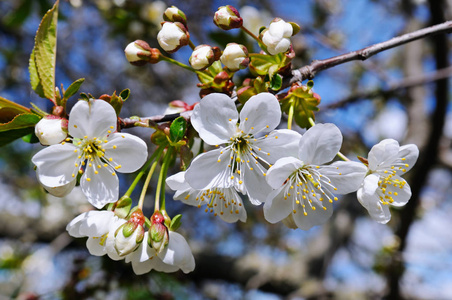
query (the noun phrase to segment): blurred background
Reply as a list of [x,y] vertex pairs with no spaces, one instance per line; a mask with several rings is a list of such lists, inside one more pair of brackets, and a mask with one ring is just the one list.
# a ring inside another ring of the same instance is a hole
[[[89,256],[84,239],[70,239],[65,230],[66,224],[74,217],[89,208],[89,204],[78,189],[62,199],[50,196],[38,185],[30,158],[43,146],[18,140],[0,149],[0,299],[236,299],[452,299],[452,116],[450,106],[450,49],[452,36],[436,35],[383,52],[363,62],[351,62],[317,73],[314,89],[322,97],[321,110],[316,116],[317,122],[334,122],[344,134],[343,152],[350,157],[366,156],[370,148],[384,138],[394,138],[402,144],[415,143],[421,150],[417,165],[405,176],[414,195],[404,208],[392,210],[392,220],[385,226],[372,221],[353,194],[340,198],[331,219],[324,225],[307,231],[287,229],[283,224],[270,225],[264,220],[261,207],[247,206],[248,219],[246,223],[228,224],[199,209],[182,205],[177,201],[168,201],[167,206],[170,216],[183,213],[181,233],[187,238],[195,256],[197,266],[193,273],[162,274],[154,271],[142,276],[135,276],[130,265],[103,257]],[[191,37],[195,44],[223,45],[233,37],[245,41],[238,30],[224,32],[214,26],[211,19],[218,6],[230,4],[238,9],[247,27],[256,32],[276,17],[301,24],[302,31],[291,39],[297,56],[292,65],[298,69],[316,59],[324,59],[384,41],[398,35],[452,19],[452,0],[243,0],[219,1],[197,0],[154,1],[126,0],[61,0],[59,12],[56,82],[67,87],[78,78],[86,78],[80,91],[98,96],[129,88],[131,95],[121,113],[122,118],[132,115],[149,116],[162,114],[171,100],[181,99],[191,104],[199,100],[196,76],[165,62],[138,68],[127,63],[123,50],[129,42],[142,38],[155,48],[162,13],[167,6],[175,5],[186,13]],[[40,98],[33,92],[29,83],[28,62],[40,20],[53,3],[49,0],[1,0],[0,5],[0,96],[29,107],[31,102],[50,112],[51,102]],[[186,64],[191,51],[186,47],[172,56]],[[148,130],[134,128],[134,132],[150,144]],[[121,187],[124,192],[134,177],[121,176]],[[154,203],[151,189],[146,203]],[[149,205],[144,211],[150,216],[152,209]]]

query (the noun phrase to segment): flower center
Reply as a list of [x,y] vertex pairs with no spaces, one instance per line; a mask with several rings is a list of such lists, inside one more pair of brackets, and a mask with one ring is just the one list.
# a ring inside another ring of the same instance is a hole
[[393,203],[394,201],[394,197],[398,196],[398,192],[394,191],[396,188],[403,189],[406,184],[406,181],[400,178],[393,178],[394,176],[395,175],[391,174],[385,177],[380,177],[380,179],[378,182],[378,187],[377,191],[380,200],[383,205],[387,205]]
[[325,199],[331,203],[339,199],[333,195],[332,190],[338,190],[331,183],[328,177],[323,175],[317,170],[320,166],[305,165],[291,174],[287,180],[284,195],[284,200],[290,200],[293,204],[293,214],[297,213],[300,206],[304,215],[307,216],[309,207],[313,211],[321,207],[324,211],[328,208],[323,204]]

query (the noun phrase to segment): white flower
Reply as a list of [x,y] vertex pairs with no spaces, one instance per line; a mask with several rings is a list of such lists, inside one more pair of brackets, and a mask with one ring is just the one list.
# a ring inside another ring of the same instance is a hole
[[262,41],[267,47],[268,52],[272,55],[275,55],[282,52],[286,52],[290,46],[290,38],[293,33],[293,28],[291,24],[286,22],[283,20],[278,18],[272,21],[268,29],[266,29],[263,33]]
[[35,125],[35,134],[39,140],[42,145],[52,145],[57,144],[63,141],[67,136],[67,120],[53,116],[45,116]]
[[406,204],[411,196],[411,189],[405,180],[399,176],[411,169],[417,160],[419,153],[417,146],[411,144],[400,147],[397,141],[390,139],[386,139],[371,148],[368,157],[368,173],[357,192],[357,196],[360,203],[366,208],[373,219],[380,223],[386,223],[390,220],[391,216],[389,209],[389,205],[402,206]]
[[242,45],[234,43],[228,43],[220,59],[225,66],[232,71],[236,71],[247,67],[249,63],[248,52],[246,47]]
[[86,245],[91,255],[102,256],[106,254],[113,260],[119,260],[123,258],[119,256],[114,246],[115,244],[115,240],[114,236],[115,232],[120,226],[126,222],[126,220],[118,218],[112,211],[90,211],[81,214],[75,218],[67,225],[66,229],[70,235],[77,238],[84,237],[88,237]]
[[72,138],[71,142],[65,142],[47,147],[39,152],[32,158],[32,162],[37,166],[37,177],[50,193],[53,188],[66,186],[70,187],[72,182],[76,180],[79,172],[83,174],[80,180],[82,190],[91,204],[98,208],[102,208],[105,204],[117,201],[119,192],[117,172],[131,173],[135,171],[142,166],[147,157],[147,146],[141,139],[129,134],[116,132],[117,117],[115,111],[111,105],[102,100],[91,100],[90,102],[80,101],[74,106],[71,112],[69,122],[69,134]]
[[337,200],[333,193],[340,194],[346,194],[357,190],[365,175],[366,169],[363,164],[356,162],[336,162],[331,165],[323,165],[333,159],[340,149],[342,142],[342,136],[338,128],[333,124],[317,124],[308,130],[301,138],[299,144],[298,158],[290,157],[281,158],[268,170],[267,181],[275,190],[269,194],[264,206],[264,217],[271,223],[276,223],[288,217],[287,223],[294,222],[296,227],[306,230],[316,225],[323,224],[333,213],[333,200]]
[[125,261],[132,263],[132,267],[135,274],[139,275],[147,273],[154,269],[157,271],[169,273],[171,272],[175,272],[180,269],[185,273],[188,273],[193,271],[195,267],[195,261],[189,246],[187,242],[183,236],[175,232],[169,231],[169,242],[166,248],[161,252],[157,254],[155,250],[148,245],[149,232],[145,233],[143,241],[137,250],[126,256]]
[[207,45],[200,45],[195,48],[190,57],[189,60],[190,65],[196,70],[201,70],[206,68],[210,66],[214,61],[214,52],[211,46]]
[[239,221],[246,222],[247,214],[241,198],[234,187],[226,188],[214,188],[211,190],[196,190],[190,187],[190,186],[185,180],[185,172],[180,172],[167,178],[166,181],[170,188],[176,191],[174,198],[176,200],[181,200],[183,203],[201,208],[203,205],[207,205],[206,212],[213,212],[215,216],[219,216],[223,220],[230,223]]
[[183,46],[187,45],[189,40],[189,34],[185,27],[182,23],[178,22],[164,22],[161,29],[157,35],[157,39],[160,46],[166,51],[171,53],[176,51]]
[[[238,123],[239,115],[233,100],[224,94],[212,93],[203,98],[199,104],[194,108],[191,119],[192,126],[198,131],[200,137],[209,145],[219,145],[224,144],[224,146],[197,156],[192,162],[185,175],[186,180],[192,188],[200,190],[219,188],[227,188],[234,186],[243,194],[247,193],[252,203],[257,205],[263,202],[271,190],[265,180],[267,167],[280,158],[296,153],[300,134],[290,130],[274,130],[280,121],[281,113],[279,103],[275,96],[269,93],[261,93],[250,98],[243,107],[240,113],[240,123]],[[270,133],[263,135],[264,131]]]

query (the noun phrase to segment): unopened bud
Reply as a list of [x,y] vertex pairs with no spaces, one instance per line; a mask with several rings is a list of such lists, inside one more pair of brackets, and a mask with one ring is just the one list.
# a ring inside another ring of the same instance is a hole
[[217,12],[215,14],[213,21],[217,26],[224,30],[229,30],[234,28],[238,28],[242,27],[243,23],[243,19],[241,18],[239,13],[237,9],[230,5],[225,5],[227,6],[222,6],[218,8]]
[[163,22],[162,27],[157,36],[158,43],[164,50],[170,53],[175,52],[182,47],[189,43],[189,34],[186,28],[182,23],[178,22]]
[[167,227],[164,225],[165,221],[164,217],[161,213],[156,211],[151,218],[151,222],[152,224],[149,230],[149,243],[152,248],[158,253],[164,250],[168,244],[169,240],[169,235]]
[[142,213],[141,209],[138,209],[132,213],[128,221],[122,225],[116,230],[115,235],[115,248],[119,256],[124,256],[132,252],[137,249],[143,240],[144,236],[144,225],[145,219]]
[[274,55],[279,53],[286,52],[289,48],[291,43],[290,38],[293,34],[293,26],[290,24],[279,18],[275,18],[271,23],[268,29],[266,29],[261,33],[262,37],[262,41],[265,45],[269,54]]
[[185,27],[187,27],[187,20],[186,16],[183,11],[174,6],[170,6],[172,7],[168,7],[163,14],[163,18],[165,21],[174,22],[179,22],[183,24],[184,24]]
[[156,64],[160,59],[161,54],[159,50],[155,48],[151,48],[147,43],[141,40],[136,40],[128,45],[125,49],[125,54],[128,61],[132,64],[137,66],[141,66],[147,63]]
[[218,60],[221,54],[221,53],[218,47],[212,47],[208,45],[198,45],[194,50],[190,58],[189,59],[190,65],[196,70],[203,70],[210,66],[212,63]]
[[228,43],[220,59],[223,64],[231,71],[235,71],[246,68],[248,65],[250,60],[249,60],[247,48],[245,46],[235,43]]
[[68,122],[66,119],[51,115],[47,115],[42,118],[35,126],[35,134],[39,140],[42,145],[52,145],[57,144],[63,141],[67,136],[67,130]]

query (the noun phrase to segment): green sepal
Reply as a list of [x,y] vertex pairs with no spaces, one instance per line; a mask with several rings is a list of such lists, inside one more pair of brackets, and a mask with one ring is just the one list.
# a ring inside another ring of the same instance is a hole
[[180,213],[172,218],[171,223],[169,227],[169,230],[172,231],[176,231],[181,225],[181,220],[182,216]]
[[184,117],[181,116],[177,118],[171,123],[170,130],[170,138],[171,142],[176,143],[183,139],[187,128],[187,123]]
[[281,108],[285,113],[289,113],[290,108],[293,104],[294,110],[294,119],[297,125],[303,128],[308,128],[312,126],[309,121],[309,117],[315,120],[314,112],[319,110],[318,106],[320,103],[320,96],[314,93],[309,87],[305,86],[301,86],[295,85],[289,91],[286,97],[280,100]]
[[39,142],[39,140],[37,136],[35,135],[34,130],[32,130],[34,131],[29,134],[22,136],[22,140],[27,143],[34,144]]
[[129,215],[132,204],[132,199],[128,196],[123,196],[117,201],[114,207],[114,211],[115,215],[119,217],[124,219]]
[[130,89],[124,89],[124,90],[120,92],[119,97],[122,98],[123,101],[126,101],[130,95],[131,91],[130,93]]
[[299,27],[301,26],[296,23],[292,22],[288,22],[292,27],[293,31],[292,36],[296,35],[300,30],[301,28]]
[[127,222],[123,224],[122,231],[125,238],[126,236],[126,238],[132,235],[137,228],[138,226],[138,224],[134,222]]
[[70,97],[77,93],[83,83],[85,79],[84,78],[80,78],[75,81],[64,91],[63,100],[63,101],[67,101]]
[[168,138],[165,133],[161,130],[156,130],[151,136],[151,142],[156,145],[159,146],[164,147],[164,148],[168,146],[170,142]]
[[35,43],[30,57],[29,64],[30,81],[33,89],[40,97],[51,99],[56,105],[55,90],[55,70],[56,50],[57,32],[58,10],[59,1],[57,0],[54,5],[44,16],[40,24],[35,37]]
[[88,101],[88,103],[90,99],[94,99],[94,98],[91,94],[81,93],[80,92],[80,97],[79,101],[80,100]]
[[282,76],[278,74],[274,74],[274,75],[270,80],[270,87],[271,89],[276,91],[280,89],[281,89],[282,85]]
[[268,75],[270,79],[277,73],[284,71],[288,66],[291,62],[293,56],[290,52],[289,54],[283,53],[279,53],[275,55],[255,54],[250,54],[250,61],[249,68],[251,72],[254,76],[264,76]]

